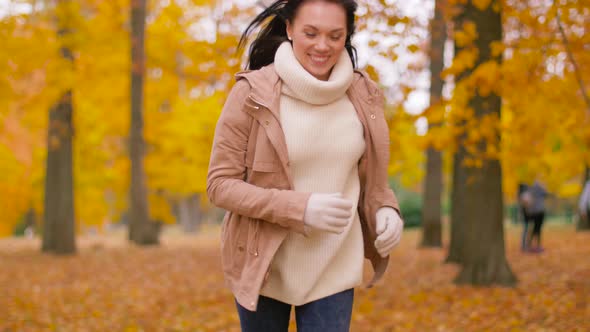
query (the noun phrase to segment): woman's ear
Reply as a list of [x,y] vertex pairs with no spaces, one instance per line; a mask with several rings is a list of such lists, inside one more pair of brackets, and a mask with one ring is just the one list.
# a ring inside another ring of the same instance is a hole
[[288,40],[292,41],[292,26],[290,22],[290,21],[287,20],[286,23],[286,32]]

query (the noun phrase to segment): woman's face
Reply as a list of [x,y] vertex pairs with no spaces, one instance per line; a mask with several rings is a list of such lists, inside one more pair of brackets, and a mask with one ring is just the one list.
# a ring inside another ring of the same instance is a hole
[[346,11],[342,6],[336,3],[312,0],[306,1],[300,5],[292,21],[287,21],[287,33],[292,42],[293,50],[296,58],[309,73],[321,80],[328,80],[331,70],[338,60],[341,54],[345,49],[345,43],[347,34],[346,27]]

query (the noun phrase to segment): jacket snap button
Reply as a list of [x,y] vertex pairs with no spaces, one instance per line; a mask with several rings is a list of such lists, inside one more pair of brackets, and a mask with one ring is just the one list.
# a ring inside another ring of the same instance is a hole
[[375,119],[377,117],[373,114],[371,114],[370,117],[371,119]]
[[244,251],[244,247],[240,246],[239,245],[238,249],[241,253],[242,252]]
[[265,122],[266,125],[269,125],[269,121],[267,119]]

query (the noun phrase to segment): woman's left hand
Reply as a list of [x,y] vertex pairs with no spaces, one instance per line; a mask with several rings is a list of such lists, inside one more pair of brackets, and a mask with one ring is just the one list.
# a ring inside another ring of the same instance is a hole
[[403,222],[400,216],[396,210],[390,207],[381,207],[376,214],[376,231],[378,236],[374,244],[378,252],[381,257],[387,257],[391,251],[400,241],[403,229]]

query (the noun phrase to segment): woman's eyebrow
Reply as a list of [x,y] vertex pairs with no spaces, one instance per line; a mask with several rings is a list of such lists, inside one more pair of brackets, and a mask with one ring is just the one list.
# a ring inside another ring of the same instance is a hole
[[[344,28],[337,28],[335,29],[334,29],[330,31],[331,33],[344,31],[346,29]],[[319,30],[318,28],[312,25],[307,24],[303,26],[305,27],[303,28],[310,28],[315,30]]]

